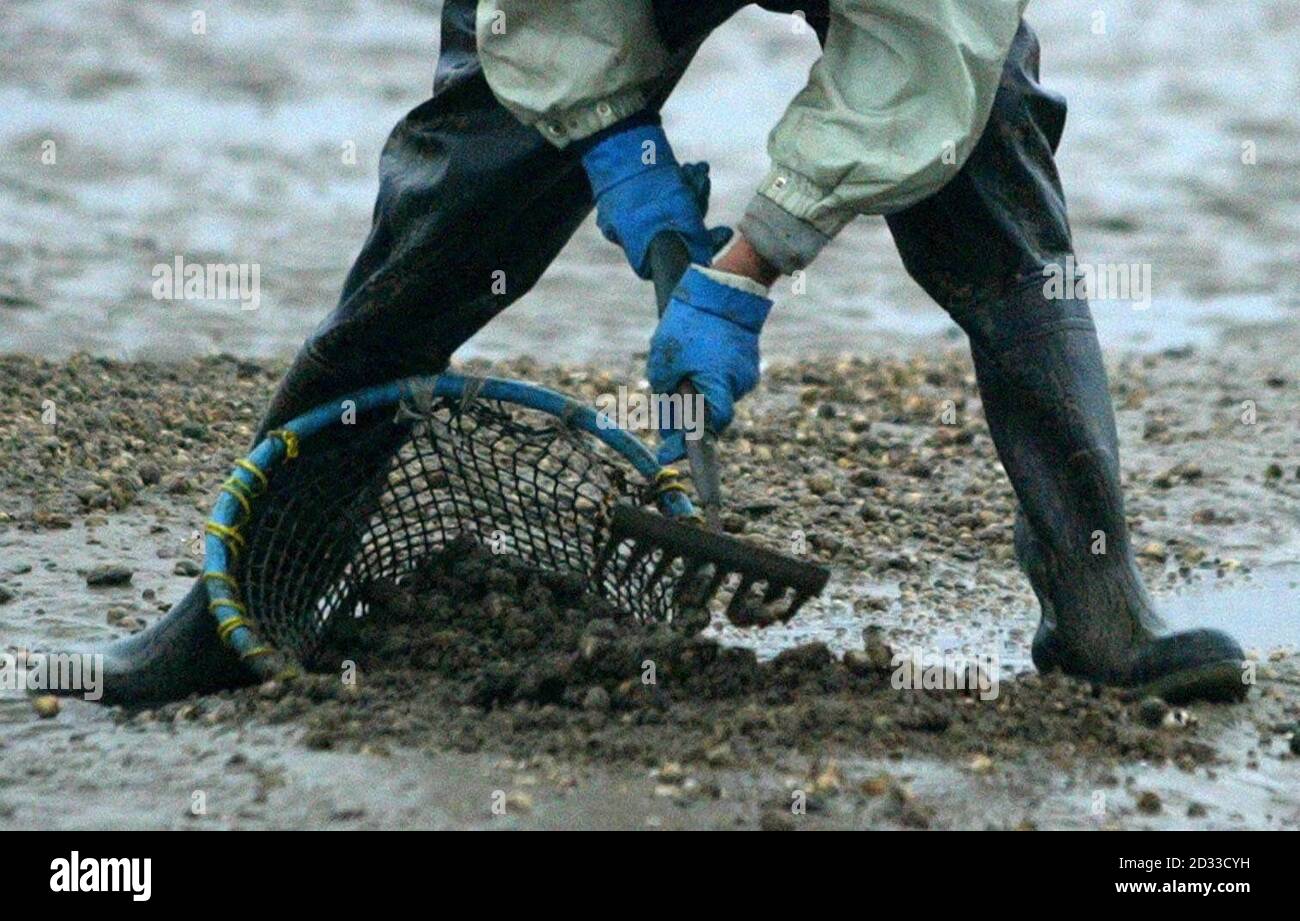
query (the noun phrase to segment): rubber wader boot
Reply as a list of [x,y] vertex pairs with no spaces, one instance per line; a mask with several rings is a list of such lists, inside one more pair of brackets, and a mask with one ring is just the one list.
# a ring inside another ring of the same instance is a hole
[[[76,652],[102,655],[104,664],[102,701],[106,704],[137,704],[180,699],[187,696],[246,685],[268,675],[267,666],[274,672],[277,662],[262,662],[257,673],[246,665],[218,638],[205,587],[200,577],[185,596],[163,618],[141,633],[116,640],[101,648]],[[267,431],[337,395],[346,393],[358,386],[359,375],[339,371],[314,357],[309,347],[302,350],[274,396],[253,442],[260,443]],[[377,464],[385,464],[388,458],[375,458]]]
[[1179,702],[1192,699],[1239,700],[1246,695],[1244,655],[1237,642],[1221,631],[1206,629],[1167,633],[1142,582],[1133,553],[1122,501],[1116,429],[1102,358],[1087,302],[1046,299],[1039,281],[994,305],[994,311],[975,310],[958,319],[970,334],[978,382],[990,431],[1019,501],[1015,531],[1015,550],[1041,605],[1042,619],[1032,646],[1032,659],[1040,671],[1054,671]]

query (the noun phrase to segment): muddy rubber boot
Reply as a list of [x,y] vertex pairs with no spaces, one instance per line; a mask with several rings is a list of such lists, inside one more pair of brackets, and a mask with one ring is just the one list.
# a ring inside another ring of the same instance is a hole
[[1015,543],[1018,560],[1030,579],[1043,611],[1031,653],[1040,671],[1054,671],[1179,702],[1195,699],[1238,700],[1246,695],[1244,655],[1236,641],[1221,631],[1204,629],[1168,634],[1141,580],[1130,542],[1121,492],[1116,429],[1102,357],[1086,300],[1048,300],[1041,279],[993,305],[955,315],[971,336],[973,354],[986,417],[1000,457],[1019,500]]
[[[117,640],[102,648],[88,651],[103,656],[103,688],[102,703],[136,705],[181,699],[188,696],[246,685],[253,680],[252,673],[243,667],[236,655],[217,639],[214,618],[208,609],[206,589],[197,581],[188,594],[159,621],[143,632]],[[81,691],[66,691],[75,695]]]

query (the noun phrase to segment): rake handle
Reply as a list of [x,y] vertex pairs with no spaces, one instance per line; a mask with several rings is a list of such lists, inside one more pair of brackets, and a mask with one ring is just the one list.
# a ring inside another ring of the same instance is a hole
[[[700,437],[683,439],[697,496],[708,527],[715,531],[721,530],[721,477],[715,435],[707,429],[707,424]],[[692,262],[685,241],[674,231],[665,231],[656,236],[651,242],[649,250],[651,276],[655,289],[658,313],[662,318],[674,289]],[[699,392],[687,378],[676,389],[685,398],[694,398]]]

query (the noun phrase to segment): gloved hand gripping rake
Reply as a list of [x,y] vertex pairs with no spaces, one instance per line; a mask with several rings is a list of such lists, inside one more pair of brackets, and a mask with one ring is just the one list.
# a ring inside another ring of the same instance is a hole
[[[697,496],[703,509],[703,528],[691,522],[689,516],[663,517],[628,505],[616,508],[611,524],[611,539],[597,567],[597,575],[615,559],[621,547],[627,551],[629,560],[656,558],[650,581],[668,580],[674,584],[674,594],[683,606],[705,606],[735,575],[739,582],[733,587],[726,611],[729,620],[739,625],[759,625],[791,619],[808,599],[821,592],[830,577],[827,569],[720,534],[721,478],[715,435],[705,426],[698,436],[684,441]],[[688,249],[676,234],[666,231],[652,241],[649,255],[659,314],[663,314],[675,286],[691,263]],[[685,398],[695,398],[696,390],[688,379],[680,384],[677,391]],[[762,586],[761,597],[755,598],[755,587]]]

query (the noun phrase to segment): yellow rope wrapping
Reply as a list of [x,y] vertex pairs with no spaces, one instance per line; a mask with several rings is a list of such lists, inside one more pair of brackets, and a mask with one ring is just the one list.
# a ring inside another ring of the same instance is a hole
[[233,557],[237,557],[245,545],[244,539],[237,529],[209,520],[205,525],[205,531],[225,542]]
[[[205,531],[221,540],[233,558],[237,558],[247,543],[239,530],[253,517],[251,503],[269,487],[269,478],[266,472],[246,457],[236,461],[236,466],[250,474],[258,485],[256,489],[233,475],[222,484],[221,491],[233,497],[242,508],[243,518],[237,525],[229,526],[210,520],[205,523]],[[218,633],[220,641],[228,645],[232,634],[241,627],[253,630],[246,619],[247,608],[235,598],[214,598],[209,601],[209,610],[215,613],[222,607],[238,612],[235,616],[219,622]],[[298,457],[300,447],[298,435],[287,428],[268,432],[268,437],[277,437],[284,445],[287,460]],[[228,573],[205,573],[202,578],[215,580],[226,585],[233,595],[239,596],[238,581]],[[240,655],[243,660],[273,654],[274,648],[260,643]],[[286,677],[291,677],[291,669],[286,671]]]
[[266,489],[268,485],[268,479],[265,472],[246,458],[242,458],[236,461],[236,465],[240,468],[252,474],[259,483],[262,490]]
[[[247,610],[243,604],[234,598],[212,598],[209,602],[209,611],[215,613],[220,607],[226,607],[238,612],[235,616],[218,624],[218,635],[221,642],[228,644],[231,634],[239,627],[249,627],[245,617]],[[206,580],[213,580],[223,583],[233,594],[238,595],[239,591],[238,583],[229,573],[211,573],[205,572],[202,577]]]
[[[652,498],[657,499],[668,493],[673,492],[688,494],[689,490],[683,481],[681,473],[674,467],[666,466],[656,474],[654,484],[651,491]],[[698,509],[694,509],[690,515],[683,517],[697,524],[705,524],[705,519],[703,515]]]
[[676,492],[686,494],[688,490],[682,479],[681,473],[675,467],[665,467],[656,474],[653,490],[653,497],[657,498],[669,492]]
[[240,627],[248,627],[247,622],[241,617],[235,617],[220,624],[218,630],[218,635],[221,642],[228,643],[231,634]]
[[230,588],[232,592],[238,594],[239,588],[237,581],[227,573],[210,573],[206,572],[202,575],[204,580],[213,579],[224,583]]
[[299,453],[299,439],[298,434],[287,429],[279,429],[268,432],[268,437],[275,437],[282,441],[285,447],[287,459],[293,459],[297,457]]
[[233,497],[241,506],[244,517],[239,526],[247,523],[252,518],[252,511],[249,499],[251,498],[246,485],[233,477],[228,479],[222,484],[221,491]]
[[210,599],[209,606],[209,610],[215,614],[217,609],[224,606],[236,611],[241,615],[247,615],[247,610],[243,604],[235,599],[219,598]]

